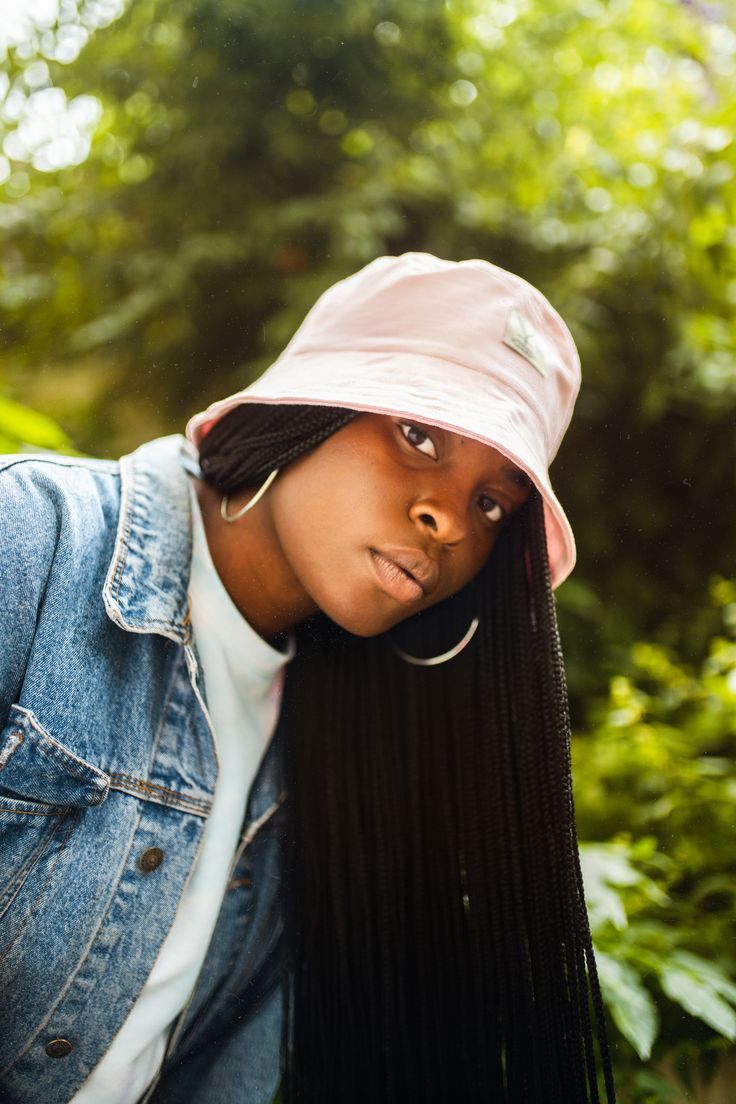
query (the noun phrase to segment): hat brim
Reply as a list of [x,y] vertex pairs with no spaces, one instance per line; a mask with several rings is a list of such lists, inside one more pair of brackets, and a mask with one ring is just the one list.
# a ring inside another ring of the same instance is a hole
[[232,409],[243,403],[337,406],[368,413],[413,418],[458,433],[496,448],[531,479],[542,496],[552,587],[558,587],[572,571],[577,557],[572,529],[551,485],[546,460],[529,409],[529,396],[517,393],[496,379],[468,368],[448,373],[443,359],[415,353],[360,352],[303,352],[277,362],[246,389],[211,405],[207,410],[190,419],[185,433],[196,449],[210,428]]

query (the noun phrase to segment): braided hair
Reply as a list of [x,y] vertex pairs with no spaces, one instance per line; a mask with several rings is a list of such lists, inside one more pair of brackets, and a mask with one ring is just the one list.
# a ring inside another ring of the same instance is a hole
[[[472,645],[446,665],[424,669],[403,663],[383,636],[355,638],[320,613],[296,628],[297,654],[288,668],[278,729],[286,760],[288,824],[284,848],[285,1005],[281,1098],[288,1104],[396,1104],[415,1099],[427,1104],[592,1104],[616,1101],[603,1010],[583,892],[573,806],[566,685],[549,573],[542,500],[536,489],[503,530],[485,567],[462,591],[390,631],[409,653],[433,655],[462,637],[472,615],[481,620]],[[356,411],[327,407],[241,405],[222,418],[204,438],[199,452],[203,476],[226,494],[253,485],[275,467],[282,467],[356,417]]]

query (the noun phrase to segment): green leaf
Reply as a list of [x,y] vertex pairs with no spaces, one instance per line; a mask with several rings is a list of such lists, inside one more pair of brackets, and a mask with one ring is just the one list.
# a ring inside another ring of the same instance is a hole
[[596,930],[608,921],[619,930],[625,929],[628,923],[624,895],[620,890],[636,887],[651,900],[659,904],[666,904],[667,898],[652,881],[632,864],[629,858],[629,850],[626,846],[616,843],[604,844],[580,844],[580,855],[586,901],[591,927]]
[[720,1034],[732,1041],[736,1040],[736,1016],[730,1006],[725,1002],[712,985],[679,966],[668,964],[661,969],[660,981],[665,994],[689,1013],[707,1024]]
[[49,417],[4,397],[0,397],[0,440],[4,449],[13,451],[24,446],[32,446],[37,448],[64,451],[74,451],[72,442],[60,427]]
[[708,984],[722,996],[736,1005],[736,985],[714,963],[687,951],[678,949],[672,953],[670,961],[680,966],[688,973],[700,979],[704,984]]
[[649,1058],[659,1025],[659,1019],[653,1000],[636,972],[629,964],[596,949],[595,955],[598,972],[604,999],[619,1030],[635,1049],[642,1060]]

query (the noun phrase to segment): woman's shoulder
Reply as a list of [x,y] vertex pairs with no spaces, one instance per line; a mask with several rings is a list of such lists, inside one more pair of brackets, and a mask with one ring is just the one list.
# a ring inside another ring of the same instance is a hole
[[40,551],[48,539],[57,540],[62,527],[88,531],[93,519],[109,521],[116,517],[119,504],[119,463],[115,461],[66,456],[52,453],[20,453],[0,456],[0,532],[5,540],[15,534],[27,544],[34,543]]
[[119,474],[119,461],[65,455],[52,452],[23,452],[0,455],[0,493],[4,492],[10,493],[14,482],[16,486],[38,487],[40,491],[53,484],[57,484],[60,488],[77,486],[88,477],[96,475],[115,477]]
[[86,557],[111,555],[116,536],[122,527],[126,541],[134,520],[143,516],[148,506],[164,515],[179,494],[188,508],[189,484],[180,459],[183,438],[176,435],[147,442],[119,461],[45,453],[23,453],[0,456],[0,581],[25,565],[26,570],[39,570],[44,563],[62,554],[76,560],[82,573]]

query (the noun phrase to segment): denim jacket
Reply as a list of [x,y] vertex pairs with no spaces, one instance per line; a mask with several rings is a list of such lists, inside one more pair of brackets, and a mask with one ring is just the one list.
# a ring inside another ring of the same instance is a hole
[[[2,1104],[66,1104],[106,1051],[138,996],[172,922],[201,840],[219,767],[188,612],[191,530],[190,490],[180,455],[182,437],[153,440],[119,462],[22,455],[0,458],[0,1090]],[[278,905],[281,755],[273,740],[252,787],[242,835],[208,955],[194,991],[173,1028],[160,1078],[143,1098],[157,1104],[269,1104],[276,1088],[281,1026],[281,921]]]

